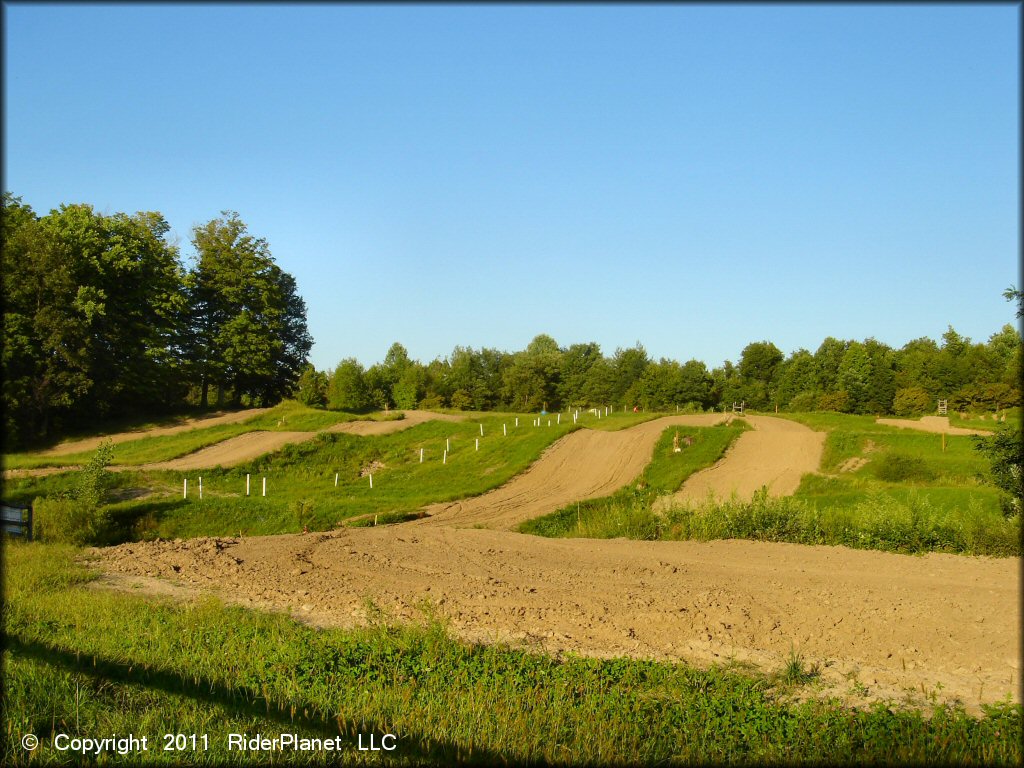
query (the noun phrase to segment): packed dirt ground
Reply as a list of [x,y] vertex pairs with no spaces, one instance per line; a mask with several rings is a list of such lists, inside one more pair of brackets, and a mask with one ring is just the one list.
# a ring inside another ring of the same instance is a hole
[[[504,641],[540,651],[679,660],[698,664],[735,662],[778,671],[795,652],[821,672],[807,695],[837,695],[856,705],[878,700],[921,702],[959,700],[972,710],[1007,697],[1020,702],[1020,560],[932,554],[922,557],[846,549],[740,541],[656,542],[538,538],[507,531],[520,521],[556,509],[583,494],[601,496],[637,477],[662,429],[696,417],[667,417],[614,433],[578,430],[553,445],[530,469],[495,491],[462,502],[428,507],[429,518],[409,524],[281,536],[138,543],[94,551],[108,586],[183,597],[212,593],[231,603],[288,612],[317,626],[355,626],[368,621],[369,601],[394,620],[419,620],[425,608],[446,621],[457,636],[472,641]],[[727,497],[732,485],[767,484],[774,493],[792,492],[793,481],[784,468],[810,472],[819,463],[823,436],[795,424],[768,417],[748,417],[753,425],[716,466],[691,478]],[[701,424],[722,418],[708,414]]]

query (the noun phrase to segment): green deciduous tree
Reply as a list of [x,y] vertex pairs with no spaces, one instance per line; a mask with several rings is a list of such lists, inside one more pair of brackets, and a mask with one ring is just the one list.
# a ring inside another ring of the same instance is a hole
[[200,404],[206,407],[210,386],[231,391],[233,404],[240,404],[243,396],[262,403],[273,403],[292,391],[305,364],[312,341],[306,325],[306,309],[293,277],[276,266],[265,239],[252,237],[236,212],[224,212],[221,217],[194,228],[192,241],[196,251],[196,263],[188,279],[189,314],[184,353],[200,392]]

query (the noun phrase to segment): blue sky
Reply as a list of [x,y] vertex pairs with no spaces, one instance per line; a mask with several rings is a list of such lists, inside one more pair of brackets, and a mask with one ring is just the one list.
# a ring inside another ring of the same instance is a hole
[[824,337],[875,338],[897,347],[919,336],[939,338],[949,324],[979,342],[1015,319],[1001,291],[1019,284],[1019,7],[1015,5],[668,5],[664,6],[54,5],[5,3],[5,187],[42,214],[62,203],[87,202],[104,212],[158,210],[168,219],[187,257],[191,227],[234,209],[299,283],[315,343],[311,360],[322,370],[352,355],[369,366],[397,339],[425,363],[458,345],[520,350],[538,333],[550,333],[561,345],[596,340],[606,354],[641,341],[652,357],[697,358],[715,367],[752,341],[771,340],[787,353],[803,346],[813,351]]

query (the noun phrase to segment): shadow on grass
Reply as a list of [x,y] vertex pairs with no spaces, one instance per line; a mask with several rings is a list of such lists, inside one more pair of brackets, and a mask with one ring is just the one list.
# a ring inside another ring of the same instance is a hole
[[[257,702],[258,694],[230,688],[221,683],[205,679],[186,677],[177,672],[122,663],[91,655],[76,653],[39,641],[22,639],[16,635],[6,635],[6,649],[16,655],[116,684],[136,685],[176,696],[186,696],[197,702],[219,707],[242,716],[272,721],[282,726],[282,732],[293,732],[296,727],[321,738],[348,737],[352,746],[349,758],[361,754],[357,748],[361,735],[363,746],[369,745],[369,735],[374,733],[377,745],[389,730],[386,725],[355,718],[311,716],[307,713],[316,712],[317,707],[306,702],[294,703],[285,712],[264,699],[262,704]],[[456,743],[438,740],[414,733],[401,733],[397,735],[397,748],[391,752],[377,752],[381,757],[408,761],[418,765],[501,765],[509,762],[499,754],[473,745],[471,749]],[[335,754],[330,762],[345,761],[345,752]],[[546,765],[542,762],[533,762],[529,765]],[[295,755],[301,763],[302,752]]]

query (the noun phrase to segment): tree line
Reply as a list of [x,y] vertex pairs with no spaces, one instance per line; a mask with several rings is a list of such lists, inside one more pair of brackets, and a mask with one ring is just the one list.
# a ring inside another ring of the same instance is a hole
[[826,338],[813,353],[802,348],[787,356],[771,341],[752,342],[743,349],[737,364],[728,361],[711,371],[699,360],[652,359],[640,343],[605,356],[594,341],[562,347],[549,335],[538,335],[524,350],[512,353],[489,348],[456,347],[449,356],[425,364],[411,359],[401,343],[392,344],[382,363],[365,368],[354,358],[343,359],[333,371],[320,372],[309,364],[298,381],[297,397],[306,404],[344,410],[435,408],[530,411],[609,406],[655,410],[698,410],[719,409],[741,403],[752,409],[798,411],[824,410],[860,414],[920,415],[934,412],[939,398],[948,399],[949,409],[996,410],[1021,404],[1021,335],[1009,323],[983,343],[974,343],[949,327],[939,343],[927,338],[914,339],[898,350],[871,338],[861,341]]
[[292,393],[313,344],[306,325],[306,309],[293,277],[275,263],[266,240],[252,236],[238,214],[229,211],[191,230],[195,256],[187,266],[169,238],[170,226],[159,212],[101,214],[87,204],[63,205],[42,217],[12,194],[4,192],[0,219],[3,253],[3,382],[5,443],[9,448],[39,443],[73,428],[94,424],[105,417],[170,412],[187,406],[271,404]]

